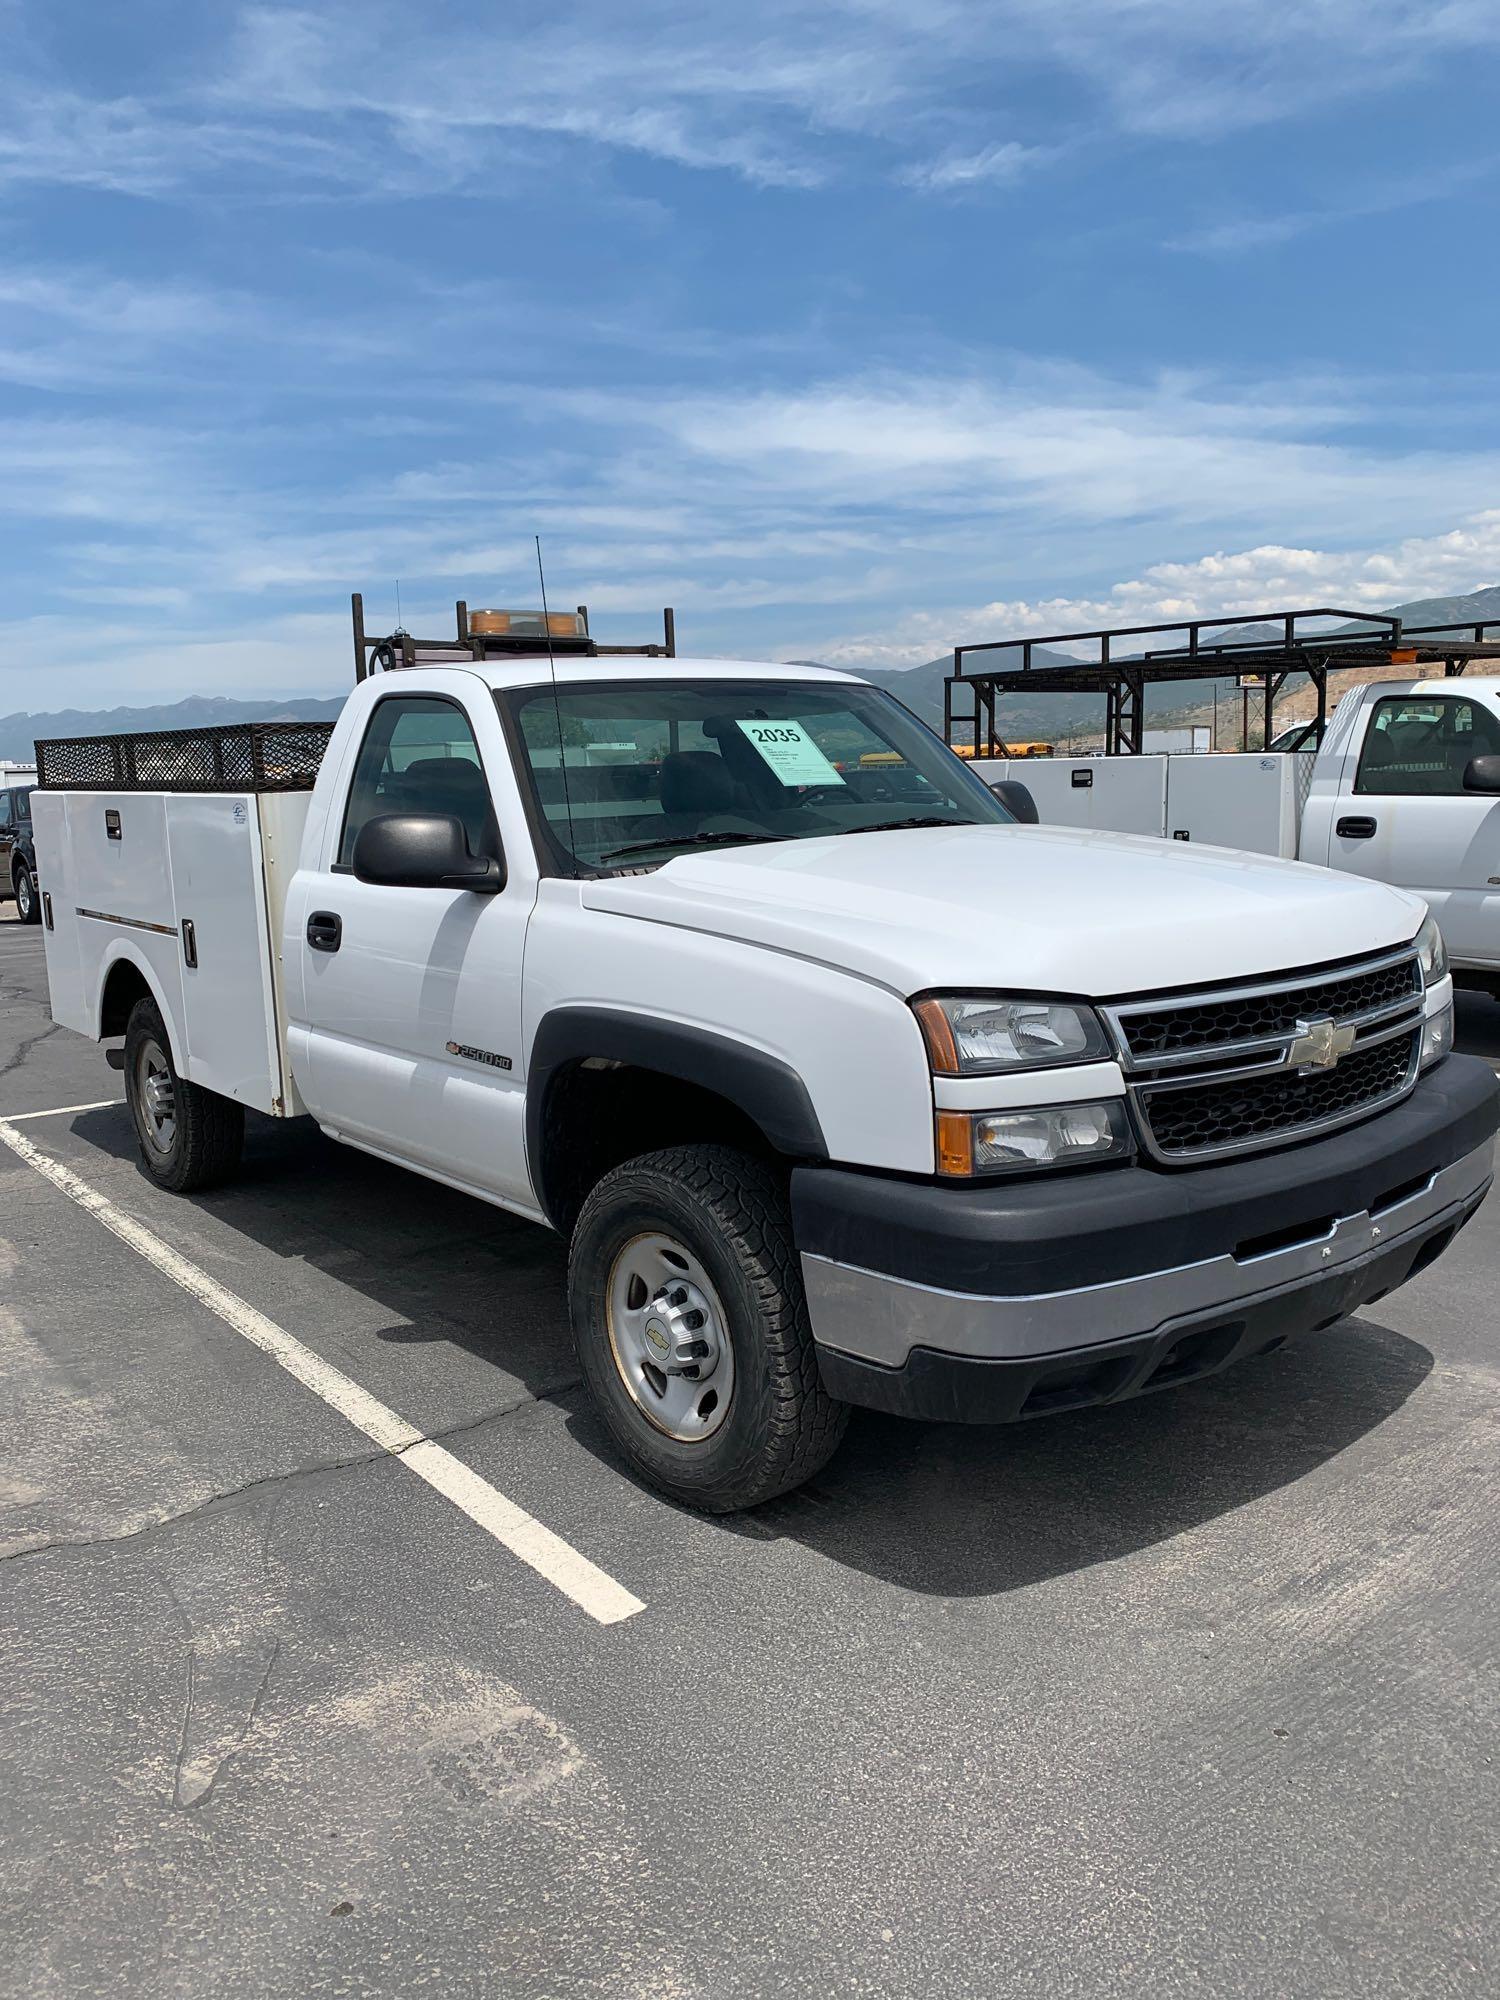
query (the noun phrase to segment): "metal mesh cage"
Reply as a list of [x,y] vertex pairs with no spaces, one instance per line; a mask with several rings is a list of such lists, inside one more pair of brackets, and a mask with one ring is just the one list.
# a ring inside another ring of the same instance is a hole
[[292,791],[312,788],[334,726],[331,722],[271,722],[149,733],[39,740],[36,746],[40,788],[191,793]]

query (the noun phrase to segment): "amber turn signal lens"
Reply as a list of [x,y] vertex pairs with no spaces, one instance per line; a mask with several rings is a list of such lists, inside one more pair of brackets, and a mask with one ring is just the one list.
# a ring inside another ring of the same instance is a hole
[[958,1053],[950,1021],[942,1005],[935,998],[916,1001],[913,1010],[921,1027],[927,1047],[931,1069],[935,1074],[956,1075],[960,1072]]
[[936,1153],[938,1174],[950,1177],[971,1177],[974,1170],[973,1147],[973,1119],[971,1114],[941,1110],[936,1113]]

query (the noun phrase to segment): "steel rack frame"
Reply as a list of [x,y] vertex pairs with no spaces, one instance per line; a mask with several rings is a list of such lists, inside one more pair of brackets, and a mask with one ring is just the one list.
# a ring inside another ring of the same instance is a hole
[[[1320,743],[1327,723],[1327,676],[1330,671],[1400,665],[1441,667],[1443,676],[1461,675],[1474,660],[1500,660],[1500,621],[1404,627],[1399,617],[1316,607],[1070,632],[957,645],[953,673],[945,680],[944,737],[956,747],[956,731],[971,731],[974,756],[1001,757],[1009,754],[996,720],[997,697],[1018,692],[1103,693],[1106,699],[1105,754],[1140,755],[1144,736],[1146,687],[1158,684],[1216,680],[1233,673],[1245,689],[1252,683],[1263,700],[1264,742],[1271,742],[1274,702],[1290,676],[1305,673],[1317,693],[1314,739]],[[1093,659],[1032,664],[1036,649],[1092,647]],[[997,653],[1020,656],[1020,665],[974,670],[967,664],[975,656]],[[953,699],[958,688],[972,690],[972,711],[959,713]],[[1343,621],[1335,630],[1308,628],[1332,620]]]
[[[473,632],[466,600],[456,600],[456,631],[453,639],[420,639],[399,628],[385,637],[371,637],[366,632],[362,593],[354,592],[351,598],[356,683],[377,671],[520,655],[533,656],[548,650],[548,638],[538,634],[520,635]],[[625,655],[676,658],[675,615],[671,606],[663,610],[663,642],[637,645],[603,645],[589,636],[587,605],[576,606],[582,635],[552,635],[549,650],[558,657]]]

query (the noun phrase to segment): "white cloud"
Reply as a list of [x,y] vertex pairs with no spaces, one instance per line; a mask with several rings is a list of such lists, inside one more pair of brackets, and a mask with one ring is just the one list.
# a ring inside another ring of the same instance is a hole
[[1313,232],[1333,228],[1343,223],[1379,217],[1448,198],[1478,180],[1492,176],[1500,165],[1500,156],[1486,155],[1405,180],[1363,185],[1357,193],[1322,206],[1274,214],[1233,216],[1188,231],[1168,241],[1165,248],[1209,254],[1235,254],[1275,246]]
[[1157,136],[1205,138],[1230,130],[1282,120],[1345,96],[1399,87],[1445,56],[1500,47],[1500,11],[1487,0],[1262,0],[1252,7],[1241,0],[1006,0],[997,11],[1007,23],[1101,93],[1121,128]]
[[222,637],[195,635],[188,624],[176,631],[159,621],[148,625],[120,619],[88,620],[89,666],[77,665],[80,614],[0,622],[0,705],[40,713],[82,702],[90,706],[151,703],[207,693],[239,697],[282,696],[292,690],[321,695],[343,693],[352,679],[352,643],[348,616],[300,615],[266,620],[252,635],[230,631]]
[[[170,660],[228,692],[244,656],[203,646],[210,623],[281,630],[257,686],[340,684],[344,641],[318,652],[353,587],[385,602],[399,576],[405,601],[448,628],[453,597],[528,602],[534,589],[530,534],[541,532],[556,595],[588,602],[622,640],[638,636],[671,601],[687,646],[811,658],[847,646],[853,659],[929,658],[961,633],[1034,618],[1056,627],[1266,598],[1337,594],[1375,604],[1427,587],[1438,538],[1500,493],[1500,454],[1476,420],[1494,385],[1306,377],[1269,381],[1176,372],[1137,378],[1019,356],[945,372],[818,375],[804,358],[797,387],[567,392],[487,371],[483,357],[509,344],[488,294],[466,286],[454,303],[423,293],[346,346],[303,314],[282,327],[263,301],[109,281],[97,271],[12,264],[0,276],[0,307],[31,355],[157,378],[156,394],[64,403],[66,417],[0,420],[0,505],[20,601],[76,604],[118,636],[88,660],[31,627],[11,632],[5,664],[105,687],[137,674],[155,688]],[[1487,544],[1472,527],[1452,545],[1454,589],[1485,581]],[[765,381],[763,358],[720,342],[716,370],[733,383]],[[637,374],[603,339],[571,376],[610,381]],[[379,273],[340,274],[366,295],[380,290]]]
[[[946,652],[957,642],[1004,639],[1123,623],[1247,614],[1305,604],[1332,604],[1353,612],[1372,611],[1413,598],[1464,593],[1500,579],[1500,509],[1491,509],[1439,534],[1355,549],[1290,548],[1271,544],[1156,565],[1092,594],[959,602],[830,635],[826,626],[783,623],[781,636],[761,646],[686,638],[692,649],[779,659],[815,659],[856,670],[917,664]],[[346,685],[347,619],[341,612],[274,616],[257,621],[254,636],[204,637],[193,622],[136,624],[120,618],[90,625],[90,650],[105,667],[84,680],[64,667],[77,641],[77,618],[51,615],[0,624],[0,656],[12,673],[0,682],[0,707],[8,684],[34,708],[73,700],[166,699],[189,693],[337,693]],[[596,616],[614,613],[615,636],[639,637],[651,620],[649,607],[673,594],[674,580],[666,574],[592,589],[589,601]],[[699,628],[718,613],[786,601],[778,578],[707,588],[694,572],[675,579],[678,606],[691,601]],[[408,604],[408,622],[418,629],[448,627],[452,603],[429,589],[423,604]],[[821,603],[850,602],[887,579],[829,579]],[[115,594],[79,592],[83,604],[157,609],[152,592]],[[163,596],[164,614],[183,609]]]
[[[716,484],[789,507],[886,508],[894,519],[946,515],[969,527],[1025,520],[1029,528],[1127,521],[1240,530],[1270,520],[1296,523],[1298,532],[1385,532],[1481,506],[1500,486],[1500,451],[1403,446],[1390,435],[1392,385],[1323,382],[1233,383],[1173,375],[1133,384],[1079,369],[1016,361],[992,379],[876,376],[817,384],[795,391],[648,399],[596,393],[561,395],[552,400],[598,431],[664,437],[682,457],[682,477],[711,472]],[[1354,441],[1379,425],[1379,443]]]
[[969,154],[948,153],[931,160],[910,165],[898,173],[898,179],[908,186],[931,192],[954,192],[981,186],[1011,185],[1033,168],[1055,156],[1054,149],[1027,146],[1015,141],[993,143]]
[[[992,0],[762,0],[753,10],[705,9],[680,0],[642,0],[624,12],[610,0],[572,0],[537,20],[437,17],[411,0],[329,0],[321,7],[243,6],[196,70],[146,94],[88,97],[62,77],[24,71],[19,44],[0,88],[0,182],[48,182],[150,196],[222,193],[231,167],[237,188],[348,198],[525,186],[556,164],[556,146],[643,155],[768,186],[803,187],[874,169],[934,193],[1005,185],[1072,139],[1116,130],[1192,140],[1299,114],[1343,94],[1399,86],[1438,59],[1500,46],[1500,12],[1487,0],[1263,0]],[[1046,133],[1037,132],[1035,104],[1049,99]]]
[[1118,625],[1249,614],[1275,609],[1328,604],[1358,614],[1429,596],[1463,595],[1500,579],[1500,509],[1487,509],[1444,533],[1358,549],[1294,548],[1272,545],[1208,554],[1191,561],[1155,565],[1096,594],[957,605],[900,619],[883,628],[813,641],[793,637],[777,649],[790,657],[815,645],[815,656],[826,663],[850,667],[896,667],[924,662],[959,643],[1003,640]]

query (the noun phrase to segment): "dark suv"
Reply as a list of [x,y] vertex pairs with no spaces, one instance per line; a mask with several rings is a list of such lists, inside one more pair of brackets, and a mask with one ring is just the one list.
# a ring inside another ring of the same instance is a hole
[[37,885],[35,852],[30,803],[31,784],[0,790],[0,898],[14,896],[22,923],[40,922],[41,908]]

